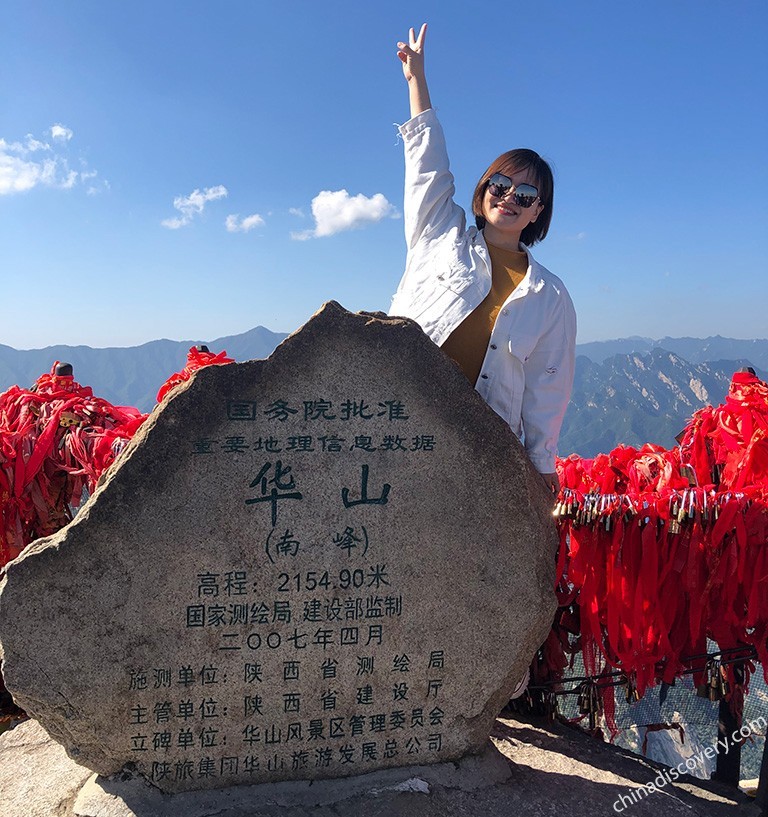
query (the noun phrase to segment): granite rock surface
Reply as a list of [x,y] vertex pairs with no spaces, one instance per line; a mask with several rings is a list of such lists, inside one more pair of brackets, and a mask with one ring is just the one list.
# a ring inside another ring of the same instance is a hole
[[507,424],[484,403],[452,362],[411,321],[348,312],[331,301],[266,360],[205,368],[171,394],[145,424],[75,521],[53,537],[37,541],[8,567],[0,584],[0,634],[5,682],[17,701],[81,764],[107,776],[129,767],[163,792],[361,775],[385,768],[448,762],[482,750],[497,715],[548,632],[556,602],[552,591],[556,537],[550,513],[551,498]]

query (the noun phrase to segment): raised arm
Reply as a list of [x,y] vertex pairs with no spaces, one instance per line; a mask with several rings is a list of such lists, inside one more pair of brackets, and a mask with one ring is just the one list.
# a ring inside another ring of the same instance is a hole
[[397,42],[398,50],[397,54],[402,63],[403,72],[409,87],[410,114],[411,118],[432,107],[425,75],[424,62],[424,44],[427,26],[424,22],[417,37],[413,28],[409,29],[409,43]]

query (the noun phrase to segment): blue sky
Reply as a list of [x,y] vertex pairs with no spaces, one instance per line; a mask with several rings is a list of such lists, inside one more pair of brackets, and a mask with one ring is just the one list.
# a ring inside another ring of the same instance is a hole
[[275,331],[293,331],[329,298],[352,310],[387,310],[405,261],[402,227],[402,151],[392,124],[408,118],[407,91],[395,49],[409,28],[428,20],[427,65],[432,97],[446,130],[459,203],[466,207],[478,175],[496,155],[514,146],[533,147],[554,163],[556,178],[555,216],[536,257],[567,283],[578,311],[580,342],[633,335],[768,337],[768,116],[766,112],[768,7],[764,1],[694,1],[485,3],[473,14],[465,1],[314,2],[66,2],[7,0],[0,30],[0,344],[34,349],[57,343],[123,347],[158,338],[211,339],[262,325]]

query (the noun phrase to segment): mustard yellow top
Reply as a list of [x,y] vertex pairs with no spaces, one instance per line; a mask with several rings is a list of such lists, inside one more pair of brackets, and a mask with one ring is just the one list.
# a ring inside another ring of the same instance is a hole
[[492,330],[499,312],[505,301],[526,275],[528,266],[527,254],[521,251],[504,249],[487,243],[492,267],[492,284],[490,292],[477,308],[454,330],[442,346],[443,351],[456,362],[472,384],[474,385],[480,373]]

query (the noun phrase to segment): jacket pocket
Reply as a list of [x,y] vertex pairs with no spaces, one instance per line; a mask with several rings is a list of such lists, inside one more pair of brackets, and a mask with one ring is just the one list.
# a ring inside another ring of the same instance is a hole
[[451,268],[449,272],[439,273],[436,277],[436,285],[451,291],[456,295],[463,296],[469,288],[476,284],[475,279],[464,266],[457,268]]
[[459,299],[469,300],[476,299],[476,293],[472,290],[478,286],[474,277],[464,264],[449,265],[441,265],[441,269],[438,273],[433,272],[414,289],[409,297],[413,307],[408,314],[417,319],[426,314],[435,319],[441,317]]
[[512,332],[509,337],[509,352],[515,357],[524,363],[527,361],[534,350],[538,339],[526,333],[516,333]]
[[408,294],[407,300],[409,305],[404,314],[418,321],[422,317],[433,312],[440,312],[436,306],[442,297],[446,295],[446,289],[437,282],[430,286],[424,285]]
[[458,295],[463,295],[471,288],[478,285],[478,273],[472,258],[467,251],[466,242],[458,242],[453,241],[444,246],[441,255],[440,271],[437,276],[441,284]]

